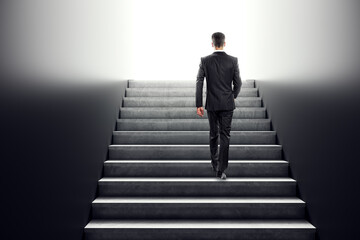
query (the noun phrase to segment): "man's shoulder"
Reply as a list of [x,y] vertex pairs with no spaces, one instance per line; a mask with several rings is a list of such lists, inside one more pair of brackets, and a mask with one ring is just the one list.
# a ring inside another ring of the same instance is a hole
[[227,55],[234,60],[238,59],[237,58],[237,57],[231,55]]
[[[213,58],[218,56],[220,56],[214,53],[201,57],[202,60],[205,60]],[[237,57],[230,55],[226,53],[225,54],[221,56],[226,57],[227,57],[232,60],[234,61],[237,60]]]
[[213,55],[214,54],[211,54],[201,57],[202,60],[205,60],[211,58]]
[[225,55],[234,61],[237,60],[237,57],[227,54]]

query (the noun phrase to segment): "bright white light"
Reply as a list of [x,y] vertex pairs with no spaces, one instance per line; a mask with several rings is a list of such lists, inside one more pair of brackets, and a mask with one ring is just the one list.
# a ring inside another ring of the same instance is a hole
[[[157,0],[153,1],[139,0],[135,0],[133,8],[133,34],[134,79],[174,80],[195,79],[200,61],[200,57],[210,54],[214,50],[211,46],[211,37],[212,33],[219,31],[223,32],[226,36],[226,53],[239,57],[239,64],[244,67],[246,62],[245,55],[246,57],[245,29],[246,9],[243,1],[225,1],[203,0],[194,1],[190,0],[178,1]],[[245,76],[245,67],[241,74]]]
[[212,53],[211,34],[219,30],[226,35],[226,45],[225,50],[228,54],[238,57],[242,79],[264,79],[323,78],[344,76],[358,72],[360,34],[358,9],[360,2],[351,0],[224,0],[220,1],[208,0],[74,0],[57,1],[53,0],[21,0],[3,3],[2,22],[2,54],[0,63],[6,63],[6,68],[17,72],[23,71],[25,75],[33,73],[48,76],[65,76],[71,79],[78,76],[88,79],[188,80],[195,81],[201,57]]
[[227,43],[225,50],[228,54],[238,57],[239,61],[241,77],[245,79],[276,79],[330,77],[337,75],[342,75],[355,70],[359,54],[358,51],[354,51],[360,32],[355,28],[357,17],[355,3],[334,0],[326,1],[318,1],[306,0],[302,1],[288,0],[265,1],[261,0],[225,0],[221,1],[205,0],[194,1],[190,0],[177,1],[157,0],[153,1],[141,0],[135,0],[133,8],[133,35],[134,79],[174,80],[195,79],[201,57],[212,53],[211,40],[211,33],[218,31],[225,33]]

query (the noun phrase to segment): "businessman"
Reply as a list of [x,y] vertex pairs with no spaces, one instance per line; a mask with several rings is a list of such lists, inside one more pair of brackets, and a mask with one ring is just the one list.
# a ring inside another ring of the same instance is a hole
[[[225,170],[228,166],[228,162],[230,135],[232,118],[235,107],[235,100],[239,94],[242,85],[237,58],[225,53],[223,49],[226,45],[225,40],[225,36],[222,32],[217,32],[212,35],[212,47],[214,47],[214,52],[207,56],[201,58],[196,83],[196,100],[197,114],[202,118],[204,114],[203,101],[203,86],[204,78],[206,78],[206,101],[205,106],[210,127],[209,137],[210,147],[210,152],[212,168],[218,178],[225,180],[226,178]],[[220,149],[218,152],[218,139],[220,135]],[[232,82],[234,86],[232,89]]]

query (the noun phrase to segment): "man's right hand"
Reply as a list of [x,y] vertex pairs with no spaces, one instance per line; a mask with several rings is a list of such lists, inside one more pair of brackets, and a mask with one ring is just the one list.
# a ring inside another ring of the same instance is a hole
[[204,108],[202,107],[198,107],[197,110],[197,114],[201,117],[203,117],[204,113]]

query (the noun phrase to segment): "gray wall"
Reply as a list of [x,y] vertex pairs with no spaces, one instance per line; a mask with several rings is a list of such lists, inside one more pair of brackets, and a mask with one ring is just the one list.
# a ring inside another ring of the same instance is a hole
[[1,163],[0,171],[2,219],[7,223],[1,226],[0,239],[44,239],[78,240],[82,239],[83,229],[89,220],[91,207],[91,203],[96,196],[97,182],[102,175],[103,163],[107,158],[108,145],[111,143],[112,135],[119,112],[119,108],[127,85],[127,80],[88,82],[84,80],[80,83],[61,82],[53,83],[28,79],[7,81],[1,77],[0,89],[1,135]]
[[323,240],[358,239],[358,227],[360,223],[359,212],[360,192],[359,188],[360,178],[360,153],[359,149],[360,119],[360,109],[359,82],[354,80],[346,81],[340,79],[339,83],[307,84],[302,83],[292,84],[274,81],[255,81],[269,116],[272,120],[272,128],[277,131],[278,143],[283,145],[284,158],[290,162],[290,170],[292,177],[298,181],[298,194],[306,202],[308,218],[318,229],[317,238]]

